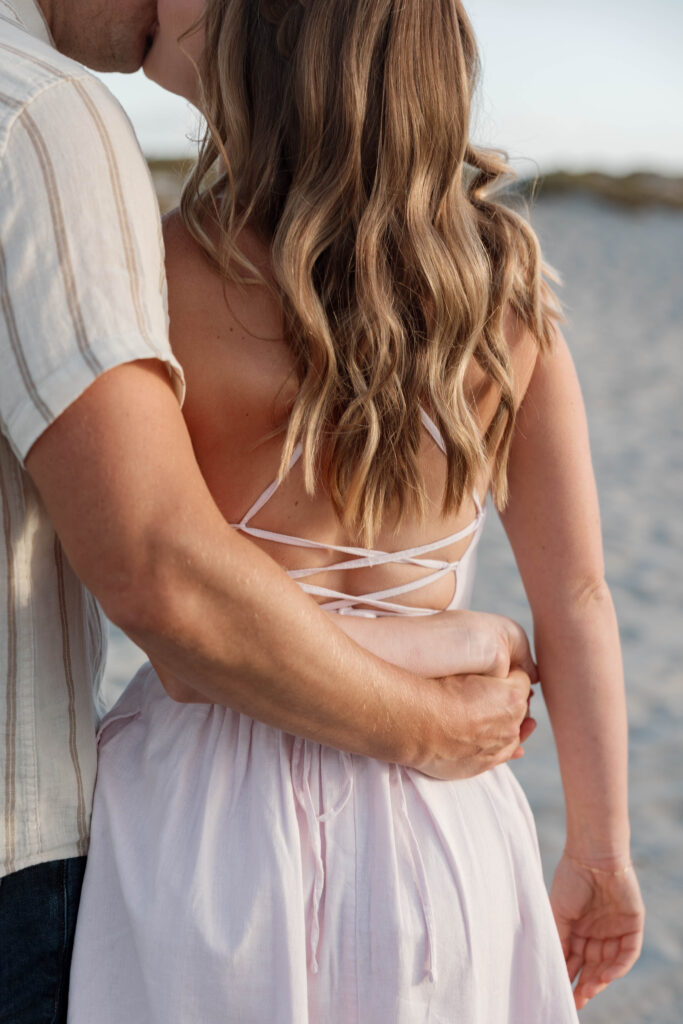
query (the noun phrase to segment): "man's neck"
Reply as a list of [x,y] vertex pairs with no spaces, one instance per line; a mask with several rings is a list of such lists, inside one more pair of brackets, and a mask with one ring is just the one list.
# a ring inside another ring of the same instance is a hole
[[34,0],[35,4],[42,14],[46,25],[49,30],[51,35],[54,37],[53,26],[53,0]]
[[7,7],[12,10],[20,22],[31,34],[44,40],[54,45],[54,36],[51,21],[53,0],[5,0]]

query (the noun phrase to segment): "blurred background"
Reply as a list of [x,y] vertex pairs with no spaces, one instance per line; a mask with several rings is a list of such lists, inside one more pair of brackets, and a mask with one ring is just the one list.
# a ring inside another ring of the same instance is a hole
[[[651,0],[647,5],[629,0],[575,0],[570,6],[541,0],[471,0],[467,5],[482,53],[482,77],[472,130],[476,142],[506,149],[520,178],[540,177],[531,216],[548,260],[563,276],[562,298],[567,312],[566,332],[584,390],[602,510],[607,571],[621,625],[630,721],[630,773],[634,856],[648,909],[645,948],[640,962],[626,979],[613,985],[580,1014],[584,1024],[680,1024],[683,1019],[683,616],[683,64],[683,3],[679,0]],[[163,208],[172,206],[202,127],[187,102],[168,95],[141,76],[101,76],[127,109],[151,165]],[[538,697],[533,706],[540,723],[522,762],[514,765],[534,809],[548,883],[563,842],[563,803],[550,728]],[[527,605],[504,534],[492,514],[481,547],[474,607],[509,614],[531,629]],[[144,656],[114,629],[100,706],[109,707]]]

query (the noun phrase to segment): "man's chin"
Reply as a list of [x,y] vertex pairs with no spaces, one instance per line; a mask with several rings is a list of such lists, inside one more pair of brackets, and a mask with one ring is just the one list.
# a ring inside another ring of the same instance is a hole
[[142,68],[152,47],[154,40],[154,31],[142,39],[135,51],[128,54],[121,54],[116,67],[111,69],[124,74],[130,74],[136,72]]
[[104,55],[100,54],[94,55],[88,54],[86,59],[81,58],[82,62],[91,70],[102,73],[112,73],[133,74],[141,68],[146,57],[146,49],[141,45],[134,51],[123,53],[115,53]]
[[111,52],[105,56],[100,54],[97,64],[92,62],[88,65],[94,70],[101,72],[115,72],[125,74],[131,74],[137,72],[143,65],[153,45],[158,26],[156,22],[145,35],[139,35],[136,41],[120,39],[117,45],[113,46]]

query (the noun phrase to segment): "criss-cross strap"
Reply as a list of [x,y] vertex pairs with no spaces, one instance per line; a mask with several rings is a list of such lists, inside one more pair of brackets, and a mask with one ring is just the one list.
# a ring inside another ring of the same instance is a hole
[[[383,610],[404,609],[408,606],[394,604],[388,600],[423,588],[431,583],[435,583],[448,574],[456,570],[458,563],[444,563],[441,567],[427,576],[399,585],[374,592],[357,595],[350,595],[322,586],[305,583],[301,584],[303,591],[317,596],[330,598],[320,606],[329,611],[352,607],[359,604]],[[414,608],[414,613],[421,613],[422,609]]]
[[[484,511],[480,509],[475,519],[465,527],[455,533],[417,547],[393,552],[332,544],[245,525],[243,520],[240,524],[232,524],[245,533],[260,539],[289,544],[299,547],[337,552],[353,556],[351,559],[321,568],[339,570],[354,568],[366,568],[389,563],[402,562],[422,565],[420,555],[443,548],[468,537],[476,531]],[[293,570],[296,572],[313,574],[322,570],[318,567],[311,570]],[[446,564],[441,560],[437,560],[441,564]]]
[[[238,524],[231,524],[234,528],[244,530],[250,521],[267,503],[279,488],[281,480],[278,476],[262,493],[244,515]],[[302,447],[299,442],[294,450],[288,466],[289,473],[302,455]]]
[[[446,448],[441,434],[438,428],[432,419],[422,407],[420,410],[421,420],[430,435],[445,456],[446,454]],[[482,513],[482,504],[475,489],[472,494],[477,513]]]
[[425,410],[421,406],[420,411],[421,421],[434,441],[444,454],[446,454],[446,448],[441,433],[433,420]]
[[[348,557],[334,564],[289,570],[288,575],[298,583],[307,594],[329,599],[320,606],[329,611],[338,611],[350,614],[365,614],[370,607],[376,614],[399,614],[416,615],[433,614],[433,609],[399,604],[388,599],[418,590],[438,581],[451,572],[455,574],[456,586],[452,604],[457,598],[459,581],[457,570],[471,554],[477,543],[485,512],[477,494],[473,493],[476,510],[475,518],[465,527],[449,535],[415,547],[394,552],[321,542],[306,538],[251,526],[250,521],[271,499],[281,483],[277,477],[261,494],[238,523],[231,524],[234,528],[251,537],[291,546],[339,553]],[[307,578],[323,573],[375,567],[387,564],[411,565],[431,571],[418,579],[402,585],[367,594],[351,595],[329,588],[305,582]],[[436,558],[422,557],[470,537],[474,538],[462,558],[454,562]],[[441,451],[445,453],[445,445],[437,426],[422,408],[421,417],[423,424]],[[299,443],[295,448],[289,463],[288,473],[302,456],[302,447]]]

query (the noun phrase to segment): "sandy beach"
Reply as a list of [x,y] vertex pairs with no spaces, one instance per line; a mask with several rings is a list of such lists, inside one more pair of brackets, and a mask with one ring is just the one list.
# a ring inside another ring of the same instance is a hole
[[[619,618],[624,656],[630,728],[630,778],[634,861],[638,869],[648,913],[643,956],[628,977],[612,986],[580,1015],[587,1024],[678,1024],[683,1018],[683,747],[683,370],[680,353],[683,340],[683,214],[653,208],[630,212],[589,199],[570,196],[539,201],[533,217],[548,260],[562,272],[568,321],[565,331],[577,365],[589,418],[593,456],[601,503],[607,574]],[[560,783],[549,724],[539,712],[540,725],[522,762],[515,767],[533,806],[548,882],[563,841],[563,813]],[[503,532],[494,520],[481,548],[474,606],[509,613],[531,628],[525,600]]]
[[[683,363],[683,286],[683,212],[654,207],[628,210],[579,195],[556,195],[537,201],[532,220],[540,235],[548,261],[559,269],[566,283],[562,291],[568,319],[566,332],[584,390],[603,519],[607,572],[619,617],[624,652],[630,725],[630,772],[634,862],[638,869],[648,913],[644,954],[629,976],[611,987],[580,1014],[584,1024],[681,1024],[683,1013],[683,724]],[[562,794],[550,728],[538,696],[533,706],[540,723],[523,760],[515,766],[535,812],[542,854],[548,882],[563,842]],[[491,515],[481,544],[474,607],[512,615],[530,629],[528,609],[509,548],[496,517]],[[141,654],[114,629],[102,698],[109,704],[140,663]]]

